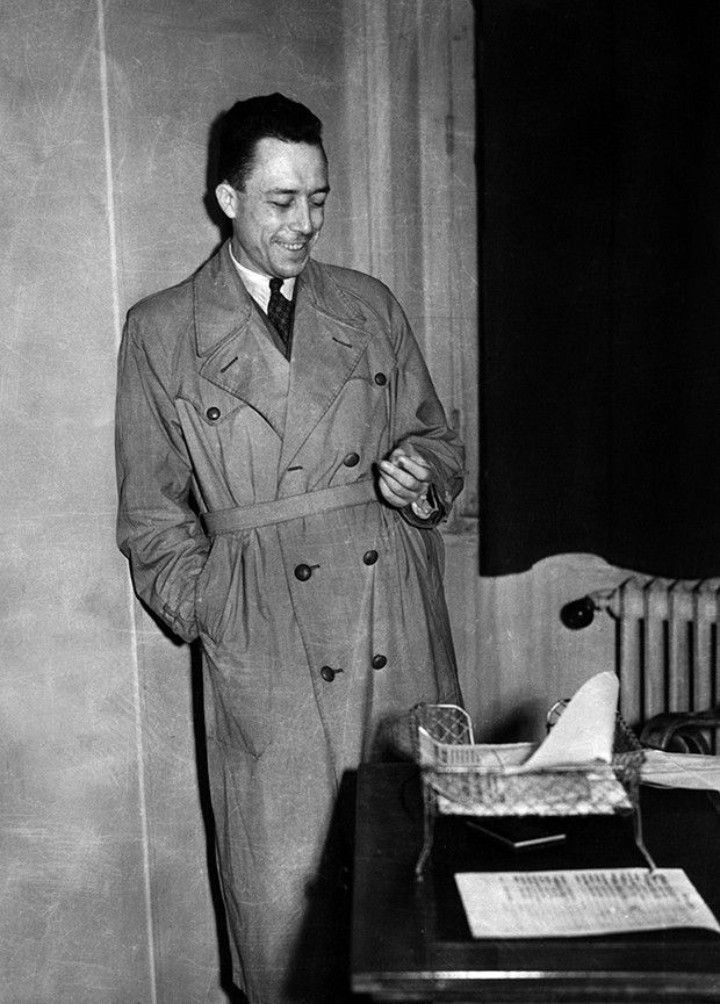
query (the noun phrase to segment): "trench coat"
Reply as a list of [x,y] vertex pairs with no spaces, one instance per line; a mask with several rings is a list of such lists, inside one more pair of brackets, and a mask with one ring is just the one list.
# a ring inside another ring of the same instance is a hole
[[445,511],[462,486],[463,449],[447,421],[403,311],[385,286],[367,275],[311,260],[297,280],[292,356],[289,363],[274,344],[267,322],[243,286],[225,245],[192,278],[139,303],[129,311],[119,358],[117,409],[118,542],[130,562],[136,594],[183,640],[201,639],[210,786],[217,836],[217,859],[232,948],[234,978],[252,1002],[341,1000],[331,972],[340,952],[338,922],[330,906],[337,873],[331,849],[335,803],[343,773],[383,753],[384,728],[418,702],[458,702],[460,697],[442,581],[442,539],[434,526],[382,503],[379,494],[353,505],[211,536],[203,528],[202,514],[296,497],[330,487],[375,481],[374,465],[399,445],[416,450],[430,465],[437,504]]

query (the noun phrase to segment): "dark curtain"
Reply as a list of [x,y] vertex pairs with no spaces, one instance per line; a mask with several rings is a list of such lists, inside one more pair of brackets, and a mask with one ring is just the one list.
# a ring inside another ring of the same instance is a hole
[[714,0],[485,0],[478,4],[478,75],[482,250],[481,457],[481,571],[489,576],[519,571],[554,553],[592,552],[614,565],[670,577],[720,576],[720,5]]

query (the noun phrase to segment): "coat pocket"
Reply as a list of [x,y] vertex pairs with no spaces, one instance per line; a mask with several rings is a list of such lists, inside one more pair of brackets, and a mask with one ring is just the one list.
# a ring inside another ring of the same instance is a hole
[[241,568],[237,568],[243,561],[242,548],[237,536],[219,536],[214,539],[205,564],[196,582],[195,597],[195,616],[202,635],[208,636],[217,642],[221,640],[232,617],[233,608],[238,606],[242,601],[241,597],[232,595],[241,587],[242,577]]
[[254,586],[249,583],[246,562],[247,534],[216,537],[196,587],[196,618],[199,626],[212,719],[208,726],[217,741],[230,752],[246,752],[257,759],[273,739],[272,693],[273,677],[268,645],[255,612],[257,607]]
[[223,641],[217,642],[210,637],[201,634],[207,692],[206,715],[209,711],[208,731],[230,756],[238,753],[247,754],[256,759],[260,758],[273,740],[277,732],[273,710],[273,669],[265,653],[243,651],[241,640],[236,646],[234,635],[229,631]]

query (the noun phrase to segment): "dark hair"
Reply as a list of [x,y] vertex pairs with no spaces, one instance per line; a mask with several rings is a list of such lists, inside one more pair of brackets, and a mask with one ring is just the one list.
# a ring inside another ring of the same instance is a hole
[[235,103],[217,122],[217,151],[216,172],[217,180],[227,182],[237,189],[242,189],[252,166],[257,142],[264,138],[273,138],[288,142],[302,142],[322,148],[322,123],[305,105],[291,100],[279,93],[259,96]]

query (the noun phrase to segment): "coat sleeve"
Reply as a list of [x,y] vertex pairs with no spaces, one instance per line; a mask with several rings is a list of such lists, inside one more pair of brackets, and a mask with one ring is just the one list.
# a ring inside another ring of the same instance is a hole
[[119,354],[116,408],[116,456],[119,502],[117,529],[118,546],[129,559],[135,589],[139,597],[181,638],[190,641],[199,634],[195,616],[195,584],[206,561],[210,545],[190,504],[192,471],[172,399],[167,389],[167,369],[160,359],[151,359],[141,336],[141,326],[130,311]]
[[432,473],[430,499],[436,510],[435,515],[425,520],[414,515],[410,506],[400,511],[407,521],[418,527],[432,526],[447,516],[455,499],[463,487],[464,467],[464,448],[457,434],[449,425],[442,405],[437,395],[426,365],[404,313],[393,297],[391,303],[391,324],[397,367],[391,392],[393,433],[393,445],[419,454],[429,465]]

